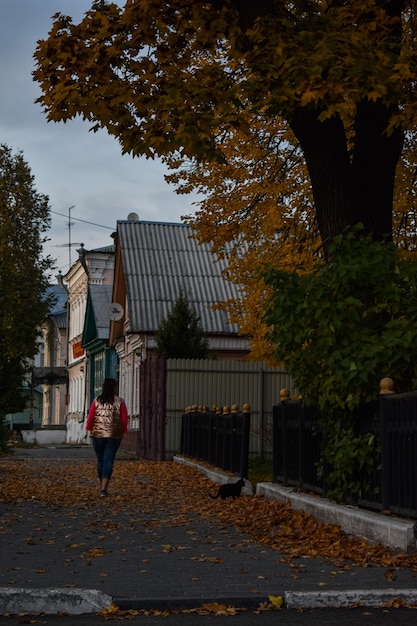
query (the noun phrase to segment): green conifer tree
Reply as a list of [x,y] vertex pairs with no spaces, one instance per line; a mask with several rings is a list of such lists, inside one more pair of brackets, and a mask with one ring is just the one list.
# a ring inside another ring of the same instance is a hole
[[208,353],[208,340],[200,324],[200,319],[198,315],[190,306],[184,293],[181,293],[171,310],[166,319],[162,320],[156,334],[157,346],[157,352],[159,356],[163,356],[167,358],[206,358]]

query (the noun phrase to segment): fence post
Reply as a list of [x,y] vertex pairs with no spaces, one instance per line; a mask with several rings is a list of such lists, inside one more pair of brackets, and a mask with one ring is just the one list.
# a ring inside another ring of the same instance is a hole
[[381,501],[383,510],[389,510],[391,503],[391,495],[390,464],[388,424],[388,415],[387,396],[394,394],[394,381],[390,378],[383,378],[380,382],[379,413],[379,426],[381,442]]
[[273,471],[272,482],[278,482],[277,479],[279,471],[279,452],[278,448],[279,444],[279,423],[278,425],[280,406],[276,404],[273,408],[273,441],[272,448]]
[[284,388],[280,390],[280,400],[279,404],[273,407],[273,479],[272,477],[273,482],[277,482],[277,478],[280,472],[280,462],[281,460],[282,474],[284,479],[286,464],[286,447],[287,443],[284,430],[284,424],[285,402],[290,400],[290,393],[289,389]]
[[234,404],[229,411],[230,415],[231,444],[230,447],[230,470],[233,472],[239,472],[240,466],[240,462],[242,439],[242,435],[238,417],[238,406]]
[[220,466],[227,471],[232,471],[231,463],[231,459],[233,442],[233,438],[232,425],[230,415],[230,408],[225,405],[222,409],[223,438],[223,451],[222,462]]
[[192,407],[190,407],[189,420],[190,436],[189,443],[190,457],[194,457],[196,453],[197,428],[196,415]]
[[182,415],[181,439],[181,447],[182,453],[186,456],[190,456],[190,447],[189,443],[190,437],[190,431],[189,416],[188,409],[187,407]]
[[283,484],[288,486],[288,422],[288,412],[286,408],[285,402],[282,402],[282,457],[282,462]]
[[305,470],[306,456],[305,452],[306,444],[306,429],[305,425],[306,421],[306,413],[305,409],[302,405],[300,408],[301,409],[299,417],[298,429],[298,480],[300,486],[304,485],[305,479]]
[[249,440],[250,438],[250,404],[244,404],[242,411],[242,442],[241,447],[240,470],[240,476],[243,478],[247,478],[248,474]]
[[221,410],[219,406],[214,406],[213,410],[215,414],[216,434],[216,439],[215,452],[216,450],[215,459],[215,466],[221,467],[222,465],[224,440],[223,435],[223,419],[221,414]]

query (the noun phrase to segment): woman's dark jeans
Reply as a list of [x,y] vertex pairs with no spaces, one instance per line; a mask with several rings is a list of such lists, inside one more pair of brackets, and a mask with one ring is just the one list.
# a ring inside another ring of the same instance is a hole
[[98,476],[100,480],[103,478],[111,478],[114,460],[121,441],[120,439],[103,437],[103,438],[92,437],[92,443],[97,459],[97,466]]

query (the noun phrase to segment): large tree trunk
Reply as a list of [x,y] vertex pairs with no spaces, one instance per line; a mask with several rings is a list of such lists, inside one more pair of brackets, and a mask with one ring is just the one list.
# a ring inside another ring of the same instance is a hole
[[388,135],[386,129],[393,110],[378,102],[363,101],[358,107],[355,123],[355,136],[353,152],[349,154],[345,132],[341,120],[335,116],[320,123],[318,118],[320,111],[314,108],[303,107],[296,110],[290,121],[290,125],[300,144],[304,154],[311,181],[316,210],[317,219],[326,255],[329,243],[333,237],[360,223],[364,226],[365,232],[379,240],[392,239],[392,218],[394,185],[396,166],[401,154],[403,142],[403,132],[398,129]]
[[388,123],[394,111],[393,107],[386,107],[380,102],[363,101],[358,107],[355,123],[355,144],[353,152],[351,169],[352,173],[352,197],[355,223],[363,222],[367,232],[372,233],[377,240],[392,239],[392,221],[394,186],[396,168],[403,146],[403,132],[399,129],[395,129],[391,134],[387,134]]
[[325,250],[334,235],[344,232],[354,221],[354,214],[351,193],[352,186],[350,165],[345,133],[342,122],[335,116],[321,123],[318,118],[319,113],[316,109],[307,107],[300,107],[295,112],[290,121],[290,125],[302,148],[310,177],[315,205],[318,225]]

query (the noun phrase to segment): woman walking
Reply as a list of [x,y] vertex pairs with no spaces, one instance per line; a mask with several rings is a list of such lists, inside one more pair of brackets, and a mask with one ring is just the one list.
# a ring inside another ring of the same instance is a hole
[[124,434],[127,430],[128,417],[126,405],[123,399],[116,395],[117,381],[112,378],[105,378],[101,394],[93,400],[88,415],[86,428],[91,434],[93,447],[96,455],[98,476],[100,483],[100,497],[107,496],[108,485],[113,471],[113,465],[116,454]]

